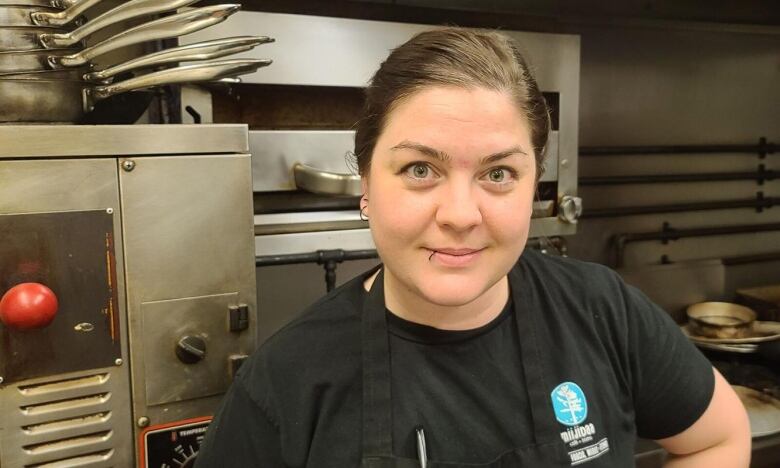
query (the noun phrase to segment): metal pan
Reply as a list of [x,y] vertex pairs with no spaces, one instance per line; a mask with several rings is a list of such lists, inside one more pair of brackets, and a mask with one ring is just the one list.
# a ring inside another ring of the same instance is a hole
[[[57,49],[71,47],[78,44],[93,34],[105,28],[129,19],[173,10],[194,3],[199,0],[131,0],[99,16],[74,30],[66,29],[54,29],[49,26],[36,26],[29,24],[19,24],[13,25],[3,24],[2,12],[6,10],[16,10],[18,7],[0,7],[0,26],[12,26],[10,27],[0,27],[0,50],[26,51],[40,49]],[[26,10],[35,10],[33,7]],[[27,17],[28,23],[32,21]]]
[[[66,67],[80,67],[89,66],[90,62],[101,55],[122,47],[142,42],[175,37],[197,31],[223,21],[238,9],[239,5],[216,5],[192,10],[143,24],[107,39],[87,49],[57,49],[45,51],[40,48],[33,50],[0,52],[0,73],[30,73],[45,70],[60,69]],[[0,41],[4,38],[3,31],[0,31]],[[0,51],[4,45],[0,42]],[[35,40],[40,39],[36,33]]]
[[74,22],[80,17],[82,13],[102,0],[79,0],[66,5],[58,1],[46,1],[14,0],[12,1],[0,1],[0,27],[62,27]]
[[756,313],[747,307],[736,304],[723,302],[704,302],[690,305],[686,310],[691,328],[694,334],[704,337],[715,338],[741,338],[747,336],[751,331],[756,318]]
[[53,8],[62,9],[67,8],[68,5],[58,0],[0,0],[0,6],[9,6],[19,5],[32,6],[49,7]]
[[74,67],[82,66],[97,57],[111,51],[127,46],[138,43],[181,36],[195,32],[223,21],[240,9],[240,4],[223,4],[194,9],[169,16],[143,24],[122,32],[104,41],[75,54],[63,56],[52,57],[49,61],[53,68]]
[[70,47],[97,32],[107,27],[130,19],[162,13],[178,9],[192,4],[200,0],[130,0],[106,12],[75,30],[69,33],[41,34],[40,41],[47,48],[61,48]]
[[93,85],[80,81],[12,79],[0,80],[0,99],[4,104],[0,109],[0,123],[59,123],[78,122],[86,112],[91,110],[96,102],[121,93],[163,85],[211,81],[255,72],[264,62],[260,60],[228,60],[183,66],[155,72],[107,85]]
[[[62,11],[58,9],[50,6],[33,6],[18,4],[14,5],[0,5],[0,27],[4,28],[7,27],[56,27],[53,25],[40,25],[35,23],[32,18],[32,14],[37,12],[50,13],[57,13]],[[16,3],[22,2],[20,0]]]

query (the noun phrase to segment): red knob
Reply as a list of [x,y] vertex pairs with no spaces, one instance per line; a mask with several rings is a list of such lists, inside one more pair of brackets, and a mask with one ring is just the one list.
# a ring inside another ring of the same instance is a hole
[[0,300],[0,322],[10,328],[20,330],[28,330],[42,328],[50,324],[54,319],[58,309],[58,300],[53,291],[44,285],[37,283],[21,283],[8,290]]

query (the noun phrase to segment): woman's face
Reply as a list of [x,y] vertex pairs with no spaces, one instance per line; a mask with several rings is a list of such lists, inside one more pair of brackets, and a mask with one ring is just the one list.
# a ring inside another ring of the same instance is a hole
[[527,122],[507,94],[482,88],[442,87],[424,88],[403,101],[390,113],[386,126],[375,147],[368,175],[363,181],[372,236],[388,274],[409,292],[428,302],[443,306],[465,305],[476,299],[505,276],[519,256],[527,240],[535,185],[536,165]]

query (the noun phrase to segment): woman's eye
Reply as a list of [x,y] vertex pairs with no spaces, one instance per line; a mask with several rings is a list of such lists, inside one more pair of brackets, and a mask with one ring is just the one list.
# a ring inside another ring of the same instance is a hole
[[500,183],[504,181],[506,177],[506,170],[504,169],[493,169],[488,173],[488,177],[491,182]]
[[414,178],[419,179],[424,179],[430,176],[432,170],[426,164],[420,163],[416,163],[409,166],[406,171],[407,175]]

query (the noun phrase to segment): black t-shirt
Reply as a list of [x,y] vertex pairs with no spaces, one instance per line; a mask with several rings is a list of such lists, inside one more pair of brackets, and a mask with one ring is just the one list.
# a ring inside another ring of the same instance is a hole
[[[523,304],[508,303],[503,312],[487,325],[471,331],[446,331],[408,322],[388,312],[393,402],[393,450],[395,455],[416,459],[414,427],[424,425],[430,460],[465,463],[487,463],[508,450],[534,442],[517,329],[533,314],[541,355],[532,357],[545,369],[546,380],[554,384],[576,382],[587,402],[587,425],[570,427],[561,423],[561,441],[571,452],[602,441],[598,454],[581,465],[585,467],[632,465],[635,435],[657,439],[675,435],[695,422],[710,402],[714,383],[710,363],[690,344],[670,318],[636,289],[624,284],[616,274],[603,266],[526,251],[517,264],[522,280],[509,286],[523,289]],[[196,464],[198,468],[210,467],[359,466],[362,434],[361,312],[365,294],[362,275],[329,294],[269,339],[242,367],[209,429]]]

